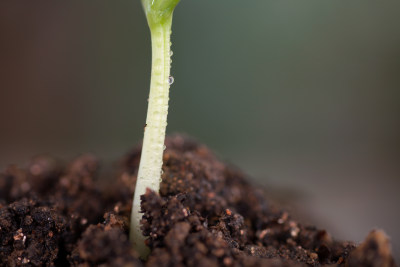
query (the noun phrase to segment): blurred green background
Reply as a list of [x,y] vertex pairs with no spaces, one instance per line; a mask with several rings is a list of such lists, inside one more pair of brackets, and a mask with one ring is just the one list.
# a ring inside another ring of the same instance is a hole
[[[223,159],[238,166],[276,197],[287,200],[307,222],[315,223],[333,233],[334,237],[361,241],[373,227],[384,228],[391,237],[396,254],[400,255],[399,205],[400,171],[400,1],[240,1],[182,0],[174,14],[172,75],[176,78],[171,90],[168,133],[184,132],[207,144]],[[146,113],[151,59],[149,32],[138,0],[128,1],[70,1],[0,2],[0,168],[10,163],[22,164],[37,153],[50,153],[65,160],[82,152],[94,152],[108,167],[142,139]]]

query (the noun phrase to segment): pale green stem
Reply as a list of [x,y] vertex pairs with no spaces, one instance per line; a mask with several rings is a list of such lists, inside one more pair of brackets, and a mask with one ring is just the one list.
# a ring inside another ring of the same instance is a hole
[[140,221],[142,217],[140,196],[144,194],[147,188],[159,193],[163,160],[164,145],[167,120],[169,93],[170,61],[170,42],[172,14],[164,23],[151,27],[152,55],[152,63],[150,92],[146,122],[140,164],[138,172],[131,217],[131,226],[130,237],[136,250],[142,258],[146,258],[149,250],[145,243],[145,239],[140,228]]

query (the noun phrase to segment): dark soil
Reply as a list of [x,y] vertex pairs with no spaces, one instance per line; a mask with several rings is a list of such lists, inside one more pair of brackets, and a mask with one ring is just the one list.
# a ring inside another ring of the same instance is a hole
[[152,249],[147,261],[141,261],[129,243],[128,236],[131,204],[140,156],[140,148],[135,149],[125,158],[116,178],[110,179],[104,187],[96,184],[99,166],[95,158],[90,155],[81,156],[66,167],[49,157],[36,157],[25,170],[10,165],[0,176],[0,266],[196,266],[389,266],[396,266],[393,260],[388,239],[382,231],[372,231],[363,243],[357,247],[353,242],[338,242],[325,231],[312,226],[303,225],[295,220],[286,212],[270,205],[264,193],[251,184],[241,172],[220,162],[206,147],[181,136],[167,138],[160,195],[149,190],[142,198],[143,220],[143,233],[148,237],[147,244]]

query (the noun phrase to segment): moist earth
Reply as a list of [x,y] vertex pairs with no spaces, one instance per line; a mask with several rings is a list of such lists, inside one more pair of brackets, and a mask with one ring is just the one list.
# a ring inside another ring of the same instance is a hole
[[140,259],[128,240],[130,214],[141,148],[135,148],[122,160],[115,175],[103,182],[99,182],[99,163],[93,155],[82,155],[66,166],[50,157],[45,156],[35,157],[25,169],[10,165],[0,176],[0,266],[179,266],[346,266],[396,266],[392,256],[388,237],[380,230],[373,230],[360,245],[350,242],[337,241],[327,232],[314,226],[304,225],[292,218],[288,212],[270,204],[264,192],[249,182],[246,176],[237,169],[218,160],[208,148],[187,137],[176,135],[167,138],[160,192],[147,191],[142,197],[143,224],[142,229],[151,251],[146,261]]

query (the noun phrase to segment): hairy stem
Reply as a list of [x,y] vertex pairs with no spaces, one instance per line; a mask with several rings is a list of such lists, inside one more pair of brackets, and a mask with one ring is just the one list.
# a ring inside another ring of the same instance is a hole
[[167,121],[169,94],[170,80],[170,42],[172,15],[161,23],[150,27],[151,32],[152,50],[152,62],[150,92],[147,115],[142,151],[133,203],[133,207],[131,217],[131,223],[130,238],[133,242],[134,248],[138,251],[142,258],[146,257],[149,249],[145,244],[145,238],[142,234],[140,227],[140,223],[142,216],[140,198],[145,192],[147,188],[158,192],[160,187],[165,136]]

